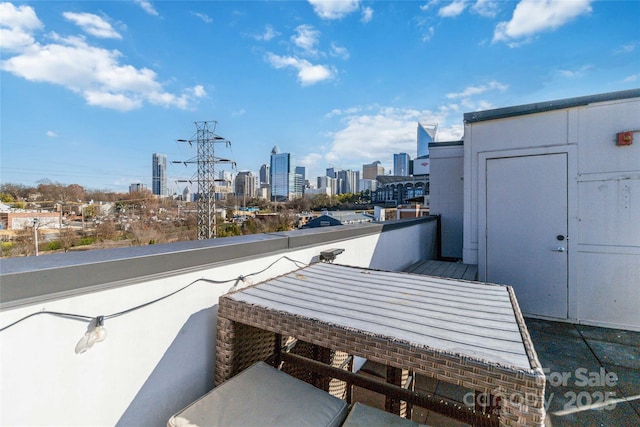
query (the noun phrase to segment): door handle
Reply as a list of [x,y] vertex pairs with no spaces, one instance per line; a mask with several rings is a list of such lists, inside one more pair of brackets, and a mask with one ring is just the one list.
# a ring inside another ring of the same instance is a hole
[[565,247],[559,246],[553,249],[551,249],[552,251],[561,252],[565,252]]

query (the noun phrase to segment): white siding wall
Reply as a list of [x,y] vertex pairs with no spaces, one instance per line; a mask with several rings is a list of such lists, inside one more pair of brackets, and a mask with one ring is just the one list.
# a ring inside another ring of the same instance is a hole
[[578,220],[577,289],[577,319],[608,326],[630,326],[640,329],[640,132],[635,132],[633,146],[615,146],[616,132],[631,130],[640,130],[640,98],[620,102],[589,106],[580,110],[578,131],[579,147],[577,184],[579,203]]
[[441,215],[441,251],[443,257],[462,258],[463,249],[463,226],[464,206],[463,157],[464,153],[462,144],[454,146],[430,146],[431,167],[430,182],[430,214],[435,215]]
[[[479,277],[483,277],[483,250],[479,247],[482,213],[478,211],[482,203],[479,199],[483,161],[489,155],[526,153],[532,150],[565,151],[569,154],[569,264],[569,320],[606,326],[640,329],[640,231],[640,98],[596,103],[590,105],[507,118],[475,122],[465,125],[464,146],[464,263],[479,264]],[[636,129],[633,146],[616,146],[615,139],[618,132]]]

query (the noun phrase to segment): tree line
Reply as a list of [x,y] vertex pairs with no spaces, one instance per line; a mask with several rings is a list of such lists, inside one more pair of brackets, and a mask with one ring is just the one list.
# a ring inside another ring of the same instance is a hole
[[[196,204],[174,198],[157,198],[148,190],[131,193],[120,193],[103,190],[88,190],[77,184],[67,185],[44,180],[34,187],[10,183],[0,184],[0,201],[17,209],[46,209],[59,211],[65,220],[62,228],[46,235],[44,231],[25,226],[23,230],[15,230],[10,234],[2,234],[2,256],[26,256],[35,254],[35,242],[38,235],[38,252],[42,254],[124,246],[135,246],[193,240],[197,238]],[[367,209],[368,191],[356,194],[343,194],[334,196],[322,195],[301,198],[282,203],[275,203],[259,198],[248,199],[229,195],[216,205],[225,213],[218,213],[216,233],[218,237],[285,231],[296,228],[296,213],[325,210]],[[236,222],[235,213],[241,207],[252,207],[270,215],[260,215]],[[113,209],[109,212],[101,212],[98,202],[111,205]]]

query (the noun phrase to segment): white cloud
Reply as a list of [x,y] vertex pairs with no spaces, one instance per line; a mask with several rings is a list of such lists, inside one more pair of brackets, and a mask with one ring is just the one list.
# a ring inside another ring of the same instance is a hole
[[101,90],[102,91],[94,90],[85,90],[82,94],[89,105],[112,109],[120,111],[129,111],[142,107],[142,100],[128,96],[122,93],[112,93]]
[[439,127],[438,130],[437,141],[455,141],[459,140],[463,137],[464,131],[464,124],[456,124],[446,127]]
[[295,29],[296,34],[291,37],[291,39],[295,45],[302,49],[306,54],[314,56],[317,55],[317,51],[315,47],[318,43],[318,39],[320,35],[320,32],[316,30],[310,25],[303,24],[299,26]]
[[[370,163],[374,161],[381,161],[386,170],[390,170],[394,153],[406,152],[415,158],[416,148],[416,131],[418,122],[445,123],[450,112],[445,106],[436,112],[406,108],[400,108],[376,106],[350,108],[348,111],[334,110],[326,117],[341,117],[342,128],[331,135],[332,140],[328,151],[323,156],[326,163],[346,169],[360,170],[363,164]],[[450,128],[441,125],[438,135],[443,135],[449,140],[459,139],[462,135],[462,125]]]
[[331,45],[331,52],[330,50],[331,55],[337,57],[341,58],[345,60],[349,59],[350,55],[347,49],[344,47],[339,46],[332,42]]
[[49,137],[54,138],[58,136],[56,132],[50,130],[46,132],[46,136]]
[[370,22],[373,18],[373,16],[374,10],[370,7],[365,7],[362,9],[362,13],[361,22],[366,23]]
[[425,5],[420,6],[420,8],[422,11],[426,11],[433,7],[437,6],[437,5],[439,2],[439,0],[431,0],[424,4]]
[[635,51],[636,46],[639,42],[634,42],[621,46],[614,50],[614,54],[618,55],[621,54],[625,54],[630,53]]
[[159,16],[159,14],[155,8],[152,3],[147,0],[134,0],[134,2],[140,6],[144,11],[151,15],[155,16]]
[[491,18],[495,17],[498,11],[499,7],[499,2],[491,0],[478,0],[471,8],[471,10],[481,16]]
[[434,28],[435,27],[431,26],[424,31],[421,40],[424,42],[428,42],[433,36],[435,32]]
[[312,85],[316,83],[334,78],[336,73],[334,68],[323,65],[315,65],[306,60],[295,57],[288,57],[276,55],[272,53],[267,53],[266,60],[276,69],[292,67],[298,71],[298,80],[302,86]]
[[[123,111],[139,108],[146,102],[156,105],[186,109],[197,99],[207,95],[204,89],[201,85],[183,90],[180,94],[168,93],[158,80],[155,72],[148,68],[137,68],[131,65],[121,63],[122,55],[118,50],[109,50],[88,44],[84,37],[79,36],[62,37],[52,32],[48,36],[52,42],[42,45],[33,38],[33,31],[39,29],[42,25],[31,8],[12,8],[2,4],[3,10],[8,11],[8,16],[18,17],[9,24],[2,23],[3,34],[9,35],[3,42],[10,40],[11,48],[16,54],[3,59],[0,65],[1,69],[28,80],[53,84],[62,86],[82,96],[89,105],[98,106]],[[66,17],[86,28],[87,22],[93,23],[91,28],[95,29],[97,21],[91,16],[70,15]]]
[[66,19],[74,23],[87,33],[100,38],[109,38],[122,39],[122,36],[118,32],[114,30],[110,23],[106,21],[101,17],[97,15],[89,13],[84,13],[64,12],[63,15]]
[[318,153],[312,153],[302,156],[296,156],[295,161],[297,166],[304,166],[306,169],[306,177],[315,187],[316,183],[315,177],[319,176],[323,176],[324,172],[319,170],[319,165],[321,165],[323,160],[323,156]]
[[243,108],[239,109],[241,110],[233,111],[231,116],[235,118],[243,116],[246,112],[247,111]]
[[24,5],[17,7],[10,3],[0,3],[0,48],[4,50],[11,51],[19,50],[34,43],[33,32],[42,29],[43,25],[37,17],[33,8],[29,6]]
[[504,92],[509,86],[496,81],[492,81],[485,85],[475,86],[470,86],[466,88],[460,93],[451,93],[447,94],[447,98],[451,99],[466,98],[476,95],[481,94],[490,90],[496,90]]
[[197,12],[191,12],[191,14],[201,19],[203,22],[208,23],[212,23],[213,21],[213,19],[206,14]]
[[207,95],[205,90],[203,86],[201,85],[197,85],[191,89],[194,97],[199,98],[205,97]]
[[441,17],[455,17],[459,15],[464,11],[468,4],[465,0],[456,0],[439,9],[438,14]]
[[460,122],[460,114],[455,104],[443,105],[435,111],[404,108],[386,107],[374,104],[355,106],[349,108],[332,110],[323,117],[327,120],[336,121],[335,131],[325,134],[327,140],[326,144],[318,146],[315,151],[296,158],[298,164],[307,166],[307,175],[313,184],[315,176],[324,176],[326,166],[344,169],[361,170],[363,164],[369,164],[375,161],[380,161],[387,172],[392,170],[393,153],[407,152],[412,158],[416,156],[416,131],[418,122],[439,123],[437,141],[453,141],[462,138],[464,128],[461,123],[449,126],[445,123],[452,116],[456,122]]
[[280,35],[280,33],[275,30],[271,25],[266,25],[263,33],[259,34],[253,36],[254,39],[264,41],[268,41]]
[[[510,42],[529,38],[540,32],[554,30],[562,26],[577,17],[591,12],[591,0],[521,0],[516,7],[513,13],[511,20],[507,22],[500,22],[496,27],[494,33],[493,42],[503,41]],[[511,43],[510,46],[517,46],[517,43]]]
[[622,81],[626,83],[627,83],[639,81],[640,79],[640,74],[635,74],[627,77]]
[[360,1],[358,0],[308,0],[313,7],[316,14],[323,19],[340,19],[349,14],[358,10]]
[[593,68],[593,66],[591,65],[585,65],[576,70],[558,70],[559,74],[565,77],[570,78],[574,78],[583,76],[587,71]]
[[474,101],[469,98],[461,99],[461,104],[465,110],[470,111],[477,111],[493,109],[494,105],[488,101],[484,100]]

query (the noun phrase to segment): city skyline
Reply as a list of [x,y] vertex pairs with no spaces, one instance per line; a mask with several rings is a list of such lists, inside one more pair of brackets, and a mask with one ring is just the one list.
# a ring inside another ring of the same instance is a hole
[[224,156],[237,161],[237,171],[251,171],[256,177],[274,145],[291,154],[312,183],[328,168],[362,171],[362,165],[380,161],[387,172],[393,170],[393,154],[406,153],[413,159],[417,157],[416,132],[417,123],[438,124],[438,141],[460,140],[464,132],[462,113],[629,89],[640,86],[640,43],[637,32],[640,3],[619,1],[438,1],[384,2],[380,1],[305,2],[157,1],[139,0],[127,2],[0,2],[0,51],[2,144],[0,182],[36,186],[40,179],[125,193],[133,182],[152,188],[148,157],[155,152],[167,154],[168,188],[180,194],[185,186],[175,181],[191,178],[195,171],[170,162],[194,157],[194,149],[175,140],[192,138],[194,121],[217,120],[216,132],[233,143]]

